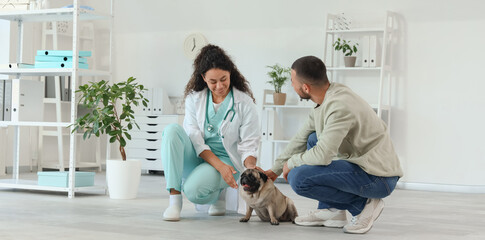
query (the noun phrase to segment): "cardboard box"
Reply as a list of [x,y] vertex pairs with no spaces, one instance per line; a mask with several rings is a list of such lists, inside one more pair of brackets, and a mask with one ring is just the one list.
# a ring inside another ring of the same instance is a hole
[[[45,186],[64,187],[68,187],[68,180],[69,172],[38,172],[38,185]],[[95,172],[75,172],[75,187],[79,187],[94,186],[94,180]]]

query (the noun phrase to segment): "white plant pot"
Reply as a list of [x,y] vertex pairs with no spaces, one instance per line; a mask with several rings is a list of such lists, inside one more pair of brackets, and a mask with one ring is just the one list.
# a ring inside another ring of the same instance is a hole
[[106,179],[108,187],[109,195],[111,199],[132,199],[136,198],[138,191],[141,175],[141,161],[134,159],[127,159],[126,161],[118,160],[107,160],[106,165]]
[[344,61],[345,67],[355,67],[356,57],[357,56],[344,56]]

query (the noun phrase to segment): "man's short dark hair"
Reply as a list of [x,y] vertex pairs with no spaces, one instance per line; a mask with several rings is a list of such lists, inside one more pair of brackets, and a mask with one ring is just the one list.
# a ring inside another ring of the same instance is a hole
[[292,64],[291,68],[295,71],[299,78],[300,78],[307,84],[320,86],[328,83],[328,79],[326,73],[326,68],[322,60],[314,56],[306,56],[298,59]]

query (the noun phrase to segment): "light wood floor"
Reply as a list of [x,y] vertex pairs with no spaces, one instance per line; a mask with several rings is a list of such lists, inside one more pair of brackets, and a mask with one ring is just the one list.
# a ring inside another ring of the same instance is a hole
[[[73,199],[68,199],[66,194],[62,193],[0,189],[0,239],[4,240],[71,239],[222,239],[293,239],[297,240],[310,239],[370,239],[374,240],[404,239],[447,240],[466,239],[481,240],[485,239],[485,194],[466,194],[397,190],[389,197],[385,199],[386,207],[370,232],[364,235],[344,234],[341,229],[318,227],[303,227],[288,223],[283,223],[278,226],[273,226],[254,217],[247,223],[239,223],[240,215],[232,214],[220,217],[211,217],[204,214],[195,212],[193,205],[185,200],[182,215],[183,219],[179,222],[167,222],[162,220],[161,213],[168,203],[168,195],[164,189],[164,177],[157,175],[143,175],[138,198],[134,200],[112,200],[107,196],[99,193],[79,194]],[[282,192],[293,199],[301,216],[316,207],[316,202],[295,195],[287,184],[277,184]],[[96,184],[104,184],[104,174],[96,174]],[[26,177],[35,178],[35,174],[31,174]]]

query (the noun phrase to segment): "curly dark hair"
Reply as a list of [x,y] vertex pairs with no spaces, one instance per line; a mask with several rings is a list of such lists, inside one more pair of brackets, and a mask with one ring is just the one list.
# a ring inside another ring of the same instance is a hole
[[209,44],[201,49],[201,51],[194,61],[193,65],[194,71],[188,83],[185,88],[184,99],[188,95],[193,92],[198,92],[208,87],[206,83],[202,77],[208,70],[215,68],[223,70],[230,72],[230,87],[234,87],[239,90],[249,95],[255,103],[255,99],[251,90],[249,86],[249,82],[245,78],[239,71],[231,59],[225,52],[223,49],[217,46]]

